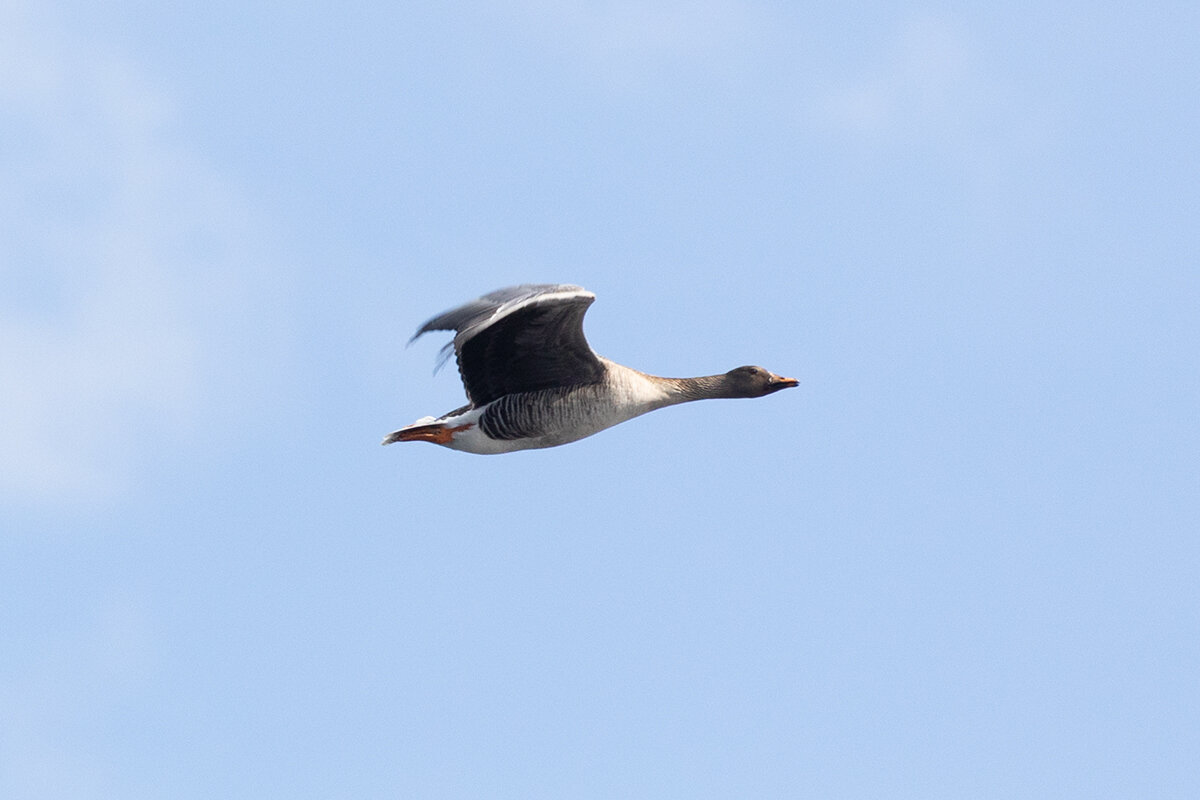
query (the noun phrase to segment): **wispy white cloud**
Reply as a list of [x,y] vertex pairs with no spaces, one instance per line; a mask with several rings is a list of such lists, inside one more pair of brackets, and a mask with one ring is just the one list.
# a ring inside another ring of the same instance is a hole
[[971,48],[966,33],[950,21],[935,18],[906,21],[898,30],[888,50],[878,56],[878,62],[865,68],[859,76],[831,89],[826,98],[826,112],[835,125],[865,137],[893,135],[899,132],[914,132],[930,125],[943,125],[964,107],[975,89]]
[[718,63],[730,63],[728,56],[739,44],[747,42],[763,30],[763,15],[755,5],[724,0],[699,0],[695,2],[636,2],[629,0],[610,2],[546,2],[542,0],[527,0],[518,6],[531,30],[539,32],[549,47],[557,48],[602,82],[625,88],[662,79],[661,69],[679,65],[689,72]]
[[214,170],[175,141],[169,97],[129,60],[113,49],[73,36],[36,6],[11,3],[0,8],[0,136],[9,143],[0,159],[5,178],[0,184],[0,280],[5,286],[0,312],[0,494],[43,503],[104,499],[122,491],[134,475],[136,443],[151,435],[173,445],[184,439],[201,402],[212,341],[201,336],[197,326],[205,310],[245,299],[246,266],[254,259],[254,240],[243,200]]
[[945,17],[920,17],[899,24],[886,48],[868,57],[855,76],[831,82],[818,93],[810,115],[852,148],[876,153],[896,151],[931,153],[970,179],[987,214],[998,211],[991,203],[1004,196],[1015,175],[1027,175],[1059,147],[1063,137],[1062,124],[1052,109],[1025,88],[1012,84],[989,56],[985,46],[967,28]]

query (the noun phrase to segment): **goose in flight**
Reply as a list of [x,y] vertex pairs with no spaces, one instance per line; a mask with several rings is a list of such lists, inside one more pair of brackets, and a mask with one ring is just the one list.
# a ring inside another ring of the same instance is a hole
[[741,366],[720,375],[690,378],[658,378],[594,354],[582,331],[583,316],[596,295],[578,286],[561,284],[515,286],[496,291],[426,321],[412,338],[433,330],[452,330],[456,334],[444,352],[452,346],[469,403],[438,418],[426,417],[389,434],[381,443],[424,441],[471,453],[492,454],[556,446],[581,439],[652,410],[704,398],[756,398],[799,384],[795,379],[781,377],[757,366]]

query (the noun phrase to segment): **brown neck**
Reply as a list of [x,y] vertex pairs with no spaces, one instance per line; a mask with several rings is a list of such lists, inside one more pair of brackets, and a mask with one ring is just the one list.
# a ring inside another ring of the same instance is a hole
[[655,378],[673,398],[674,402],[679,403],[697,400],[717,398],[734,398],[739,396],[731,391],[727,374],[716,375],[688,378]]

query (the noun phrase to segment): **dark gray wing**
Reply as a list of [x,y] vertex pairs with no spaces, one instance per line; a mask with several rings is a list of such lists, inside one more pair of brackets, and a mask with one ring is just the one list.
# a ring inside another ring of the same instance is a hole
[[475,406],[481,406],[507,394],[598,382],[603,379],[604,367],[586,341],[582,329],[583,316],[596,296],[579,286],[548,284],[516,286],[496,291],[433,318],[420,327],[413,339],[431,330],[454,330],[456,334],[452,343],[467,396]]

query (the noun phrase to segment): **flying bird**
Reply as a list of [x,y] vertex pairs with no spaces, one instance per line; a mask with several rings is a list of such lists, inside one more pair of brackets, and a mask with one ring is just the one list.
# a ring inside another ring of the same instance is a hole
[[453,330],[456,336],[442,351],[453,349],[469,403],[438,418],[426,417],[389,434],[381,443],[424,441],[471,453],[493,454],[557,446],[587,437],[607,428],[659,408],[700,399],[760,397],[798,384],[798,380],[781,377],[757,366],[741,366],[723,374],[691,378],[667,378],[650,375],[609,360],[593,352],[582,333],[583,317],[596,295],[578,286],[562,284],[520,285],[498,290],[430,319],[419,328],[412,340],[432,330]]

